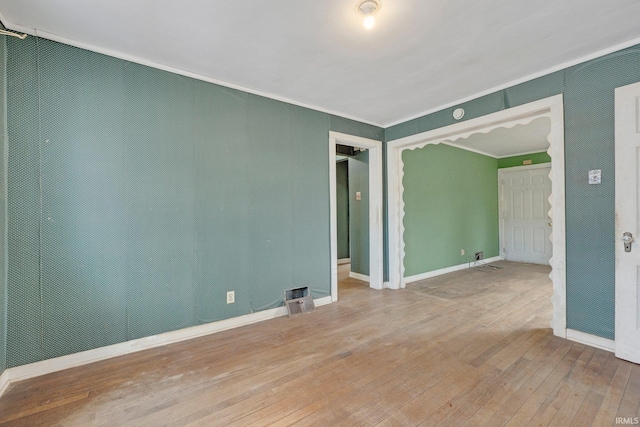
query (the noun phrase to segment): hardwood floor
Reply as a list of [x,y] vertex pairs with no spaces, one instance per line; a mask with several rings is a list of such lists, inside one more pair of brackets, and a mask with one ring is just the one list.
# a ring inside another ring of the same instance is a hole
[[616,359],[613,354],[554,337],[549,326],[551,317],[549,267],[500,262],[501,269],[486,268],[466,270],[412,284],[402,291],[373,291],[363,282],[348,278],[340,281],[339,302],[318,308],[314,313],[290,319],[283,317],[185,342],[108,360],[14,384],[0,400],[0,424],[8,426],[194,426],[341,425],[556,426],[616,426],[616,417],[632,418],[640,416],[640,366]]

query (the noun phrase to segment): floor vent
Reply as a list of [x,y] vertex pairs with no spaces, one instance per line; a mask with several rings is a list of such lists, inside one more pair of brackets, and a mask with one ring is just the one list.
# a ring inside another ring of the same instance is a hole
[[284,296],[285,304],[287,308],[289,317],[294,317],[300,314],[311,312],[315,310],[314,302],[308,287],[302,287],[300,288],[289,289],[284,291]]

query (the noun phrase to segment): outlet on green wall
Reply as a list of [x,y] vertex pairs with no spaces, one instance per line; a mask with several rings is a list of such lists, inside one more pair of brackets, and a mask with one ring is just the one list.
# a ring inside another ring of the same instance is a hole
[[[332,130],[381,140],[383,129],[372,126],[42,39],[31,37],[24,40],[7,40],[6,62],[7,126],[7,304],[0,284],[0,319],[7,315],[5,349],[4,324],[0,325],[0,369],[15,366],[282,306],[284,288],[309,286],[315,299],[330,294],[330,271],[328,134]],[[225,293],[233,289],[236,303],[227,305]]]
[[[499,255],[498,210],[497,159],[445,145],[429,145],[420,149],[404,151],[402,156],[404,164],[404,175],[403,179],[405,211],[404,222],[405,257],[404,262],[406,277],[466,263],[479,251],[484,251],[485,259]],[[461,255],[461,249],[466,253]]]

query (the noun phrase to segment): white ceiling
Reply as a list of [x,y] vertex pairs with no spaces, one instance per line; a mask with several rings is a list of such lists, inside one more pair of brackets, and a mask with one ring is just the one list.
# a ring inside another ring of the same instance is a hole
[[493,130],[488,133],[476,133],[465,139],[460,139],[452,143],[445,142],[446,144],[472,151],[496,158],[501,158],[533,153],[546,152],[550,146],[547,138],[550,132],[550,119],[546,117],[542,117],[524,125],[517,125],[512,128],[498,128]]
[[365,30],[356,9],[357,0],[244,0],[20,0],[0,0],[0,18],[8,28],[33,34],[150,65],[383,126],[388,126],[563,67],[578,61],[640,42],[640,0],[383,0],[374,30]]

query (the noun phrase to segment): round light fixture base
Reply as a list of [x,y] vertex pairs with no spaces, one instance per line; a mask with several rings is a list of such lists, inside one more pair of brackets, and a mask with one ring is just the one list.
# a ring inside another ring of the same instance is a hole
[[375,14],[381,7],[381,3],[380,0],[364,0],[360,1],[356,7],[359,13],[366,16]]
[[453,117],[455,120],[459,120],[464,116],[465,112],[463,108],[456,108],[453,112]]
[[357,4],[356,9],[359,13],[365,17],[363,24],[364,24],[365,28],[370,29],[374,26],[375,22],[374,14],[375,14],[380,10],[381,6],[381,0],[362,0]]

